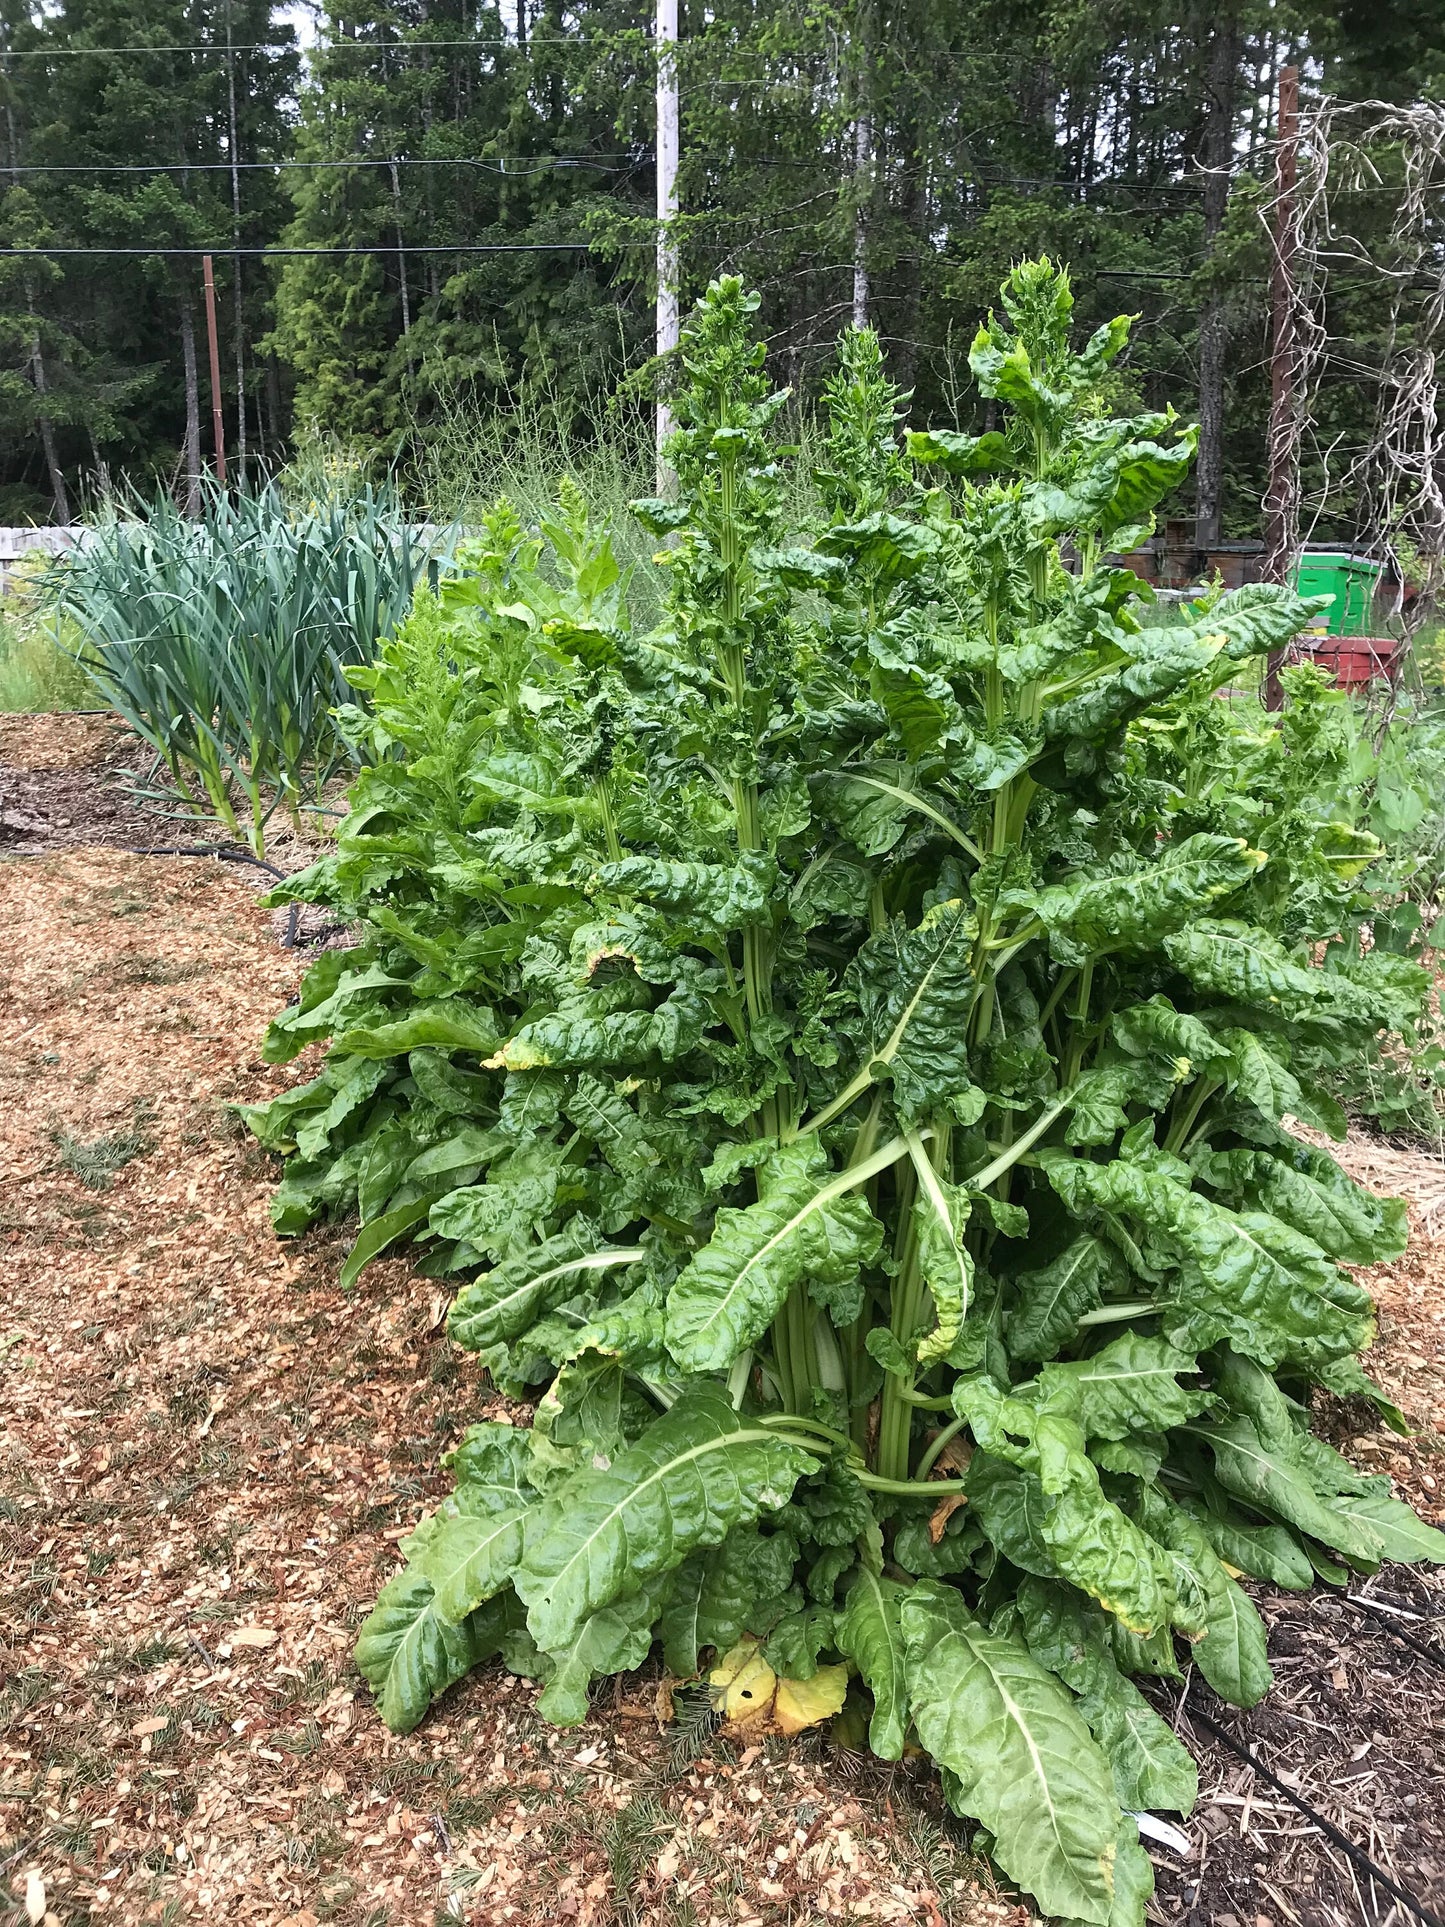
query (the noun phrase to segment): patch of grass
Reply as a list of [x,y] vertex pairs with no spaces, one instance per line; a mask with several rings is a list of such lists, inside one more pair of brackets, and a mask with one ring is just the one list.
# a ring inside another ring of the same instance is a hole
[[447,1792],[458,1783],[462,1775],[450,1761],[400,1759],[385,1764],[377,1776],[376,1789],[385,1795],[416,1795],[427,1794],[429,1805],[439,1804],[431,1796],[436,1792],[438,1781]]
[[0,614],[0,713],[40,713],[98,706],[99,701],[85,668],[62,646],[53,623],[26,610],[22,601],[20,614]]
[[332,1920],[350,1905],[357,1891],[355,1882],[344,1875],[337,1875],[323,1880],[311,1903],[320,1920]]
[[295,1731],[278,1734],[274,1743],[281,1749],[299,1758],[303,1758],[322,1750],[326,1744],[324,1736],[317,1722],[309,1717]]
[[63,1688],[64,1682],[41,1668],[27,1667],[19,1670],[13,1677],[4,1693],[0,1695],[0,1718],[21,1713]]
[[50,1137],[58,1152],[61,1164],[79,1178],[82,1184],[93,1190],[108,1190],[116,1174],[128,1164],[154,1150],[157,1142],[146,1127],[154,1120],[154,1108],[144,1100],[137,1100],[133,1125],[88,1141],[81,1140],[59,1126],[51,1130]]
[[479,1794],[462,1796],[454,1800],[446,1807],[444,1816],[447,1827],[454,1840],[459,1839],[469,1831],[480,1829],[489,1823],[495,1816],[504,1799],[511,1794],[511,1787],[488,1788]]
[[211,1731],[222,1724],[224,1716],[221,1710],[202,1694],[194,1694],[181,1713],[184,1721],[201,1731]]
[[180,1657],[180,1649],[164,1636],[157,1635],[138,1643],[126,1657],[124,1663],[127,1670],[139,1674],[165,1664]]
[[621,1920],[629,1921],[635,1918],[635,1910],[629,1899],[660,1842],[675,1830],[675,1825],[655,1798],[641,1793],[619,1811],[603,1820],[596,1829],[599,1842],[606,1856],[611,1877],[614,1906]]
[[685,1775],[697,1761],[713,1747],[721,1723],[721,1716],[707,1686],[675,1689],[673,1696],[673,1721],[667,1730],[668,1758],[654,1776],[661,1785]]
[[98,974],[106,974],[115,982],[137,985],[174,985],[189,981],[208,972],[212,966],[201,960],[170,959],[142,954],[125,960],[115,967],[107,966]]

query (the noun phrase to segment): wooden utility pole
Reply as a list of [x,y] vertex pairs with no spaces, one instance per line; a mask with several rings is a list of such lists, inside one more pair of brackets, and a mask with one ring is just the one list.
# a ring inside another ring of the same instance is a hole
[[[679,344],[679,252],[674,225],[677,209],[677,176],[680,144],[678,83],[676,57],[678,33],[678,0],[656,0],[655,31],[657,63],[656,115],[656,185],[657,237],[656,354],[660,357],[670,354]],[[661,447],[671,427],[670,409],[660,400],[656,417],[659,489],[667,475]]]
[[[1296,196],[1298,147],[1298,69],[1286,64],[1279,73],[1276,180],[1271,285],[1271,400],[1268,441],[1269,476],[1264,503],[1265,531],[1264,580],[1287,585],[1292,572],[1298,520],[1298,453],[1296,377],[1297,345],[1295,330],[1293,285],[1298,247]],[[1265,685],[1266,707],[1279,710],[1283,700],[1279,677],[1283,651],[1269,656]]]
[[203,258],[205,307],[208,339],[216,481],[224,488],[227,480],[216,311],[212,256],[207,253]]
[[239,173],[239,152],[235,62],[231,31],[231,5],[227,0],[226,23],[228,104],[228,144],[233,224],[233,319],[235,374],[238,414],[236,448],[239,486],[245,490],[247,469],[247,426],[244,325],[244,308],[241,247],[242,225]]

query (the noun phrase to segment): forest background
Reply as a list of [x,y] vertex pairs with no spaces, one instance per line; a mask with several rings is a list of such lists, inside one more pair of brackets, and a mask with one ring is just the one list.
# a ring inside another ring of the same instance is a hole
[[[653,392],[655,58],[649,10],[611,0],[421,0],[359,12],[323,9],[298,37],[296,13],[261,0],[0,0],[0,300],[0,523],[68,518],[108,485],[194,487],[210,435],[200,253],[215,249],[223,411],[232,467],[251,479],[312,446],[395,468],[419,508],[455,513],[442,486],[460,424],[529,422],[582,452],[645,420]],[[921,422],[957,421],[971,336],[1010,261],[1045,251],[1071,264],[1082,329],[1126,308],[1142,316],[1114,402],[1170,403],[1204,423],[1198,477],[1177,512],[1201,514],[1201,538],[1257,535],[1268,402],[1268,201],[1278,71],[1297,63],[1305,92],[1403,101],[1445,92],[1445,6],[1438,0],[1217,0],[1164,7],[1151,0],[858,0],[784,7],[771,0],[680,0],[681,250],[684,301],[724,269],[760,288],[775,378],[814,392],[841,324],[864,307]],[[1365,366],[1386,322],[1382,286],[1343,281],[1330,326]],[[1370,384],[1342,371],[1318,406],[1353,433],[1374,407]],[[1356,226],[1388,218],[1388,179],[1356,208]]]

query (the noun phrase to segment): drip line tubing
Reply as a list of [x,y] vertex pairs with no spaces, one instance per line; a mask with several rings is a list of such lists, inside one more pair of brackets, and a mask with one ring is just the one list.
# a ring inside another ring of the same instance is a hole
[[1191,1720],[1196,1721],[1231,1751],[1260,1778],[1281,1794],[1308,1819],[1368,1877],[1429,1927],[1445,1927],[1445,1921],[1402,1887],[1345,1834],[1259,1759],[1250,1749],[1190,1700],[1186,1700],[1185,1708]]

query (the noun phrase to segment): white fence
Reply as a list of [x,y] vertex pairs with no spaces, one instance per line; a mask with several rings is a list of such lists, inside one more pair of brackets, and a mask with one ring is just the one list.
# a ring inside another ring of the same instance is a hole
[[38,552],[60,554],[84,541],[89,532],[85,525],[0,528],[0,596],[8,590],[17,567],[28,557]]
[[[0,597],[13,586],[13,579],[28,557],[39,551],[55,555],[84,544],[92,532],[86,524],[73,524],[65,526],[0,527]],[[431,552],[444,556],[449,544],[474,532],[468,528],[432,523],[411,524],[413,539]]]

